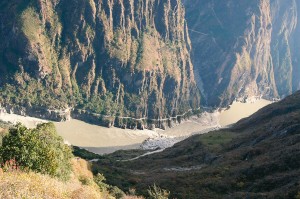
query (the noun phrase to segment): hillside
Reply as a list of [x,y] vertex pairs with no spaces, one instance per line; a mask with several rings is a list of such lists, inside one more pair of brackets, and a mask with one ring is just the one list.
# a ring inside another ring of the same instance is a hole
[[[49,1],[35,0],[5,0],[0,2],[0,15],[1,21],[0,40],[0,103],[9,112],[49,119],[57,121],[68,120],[71,113],[74,118],[99,122],[101,115],[114,116],[128,116],[136,118],[145,118],[153,119],[170,117],[185,113],[190,109],[199,107],[200,96],[194,80],[193,67],[190,57],[190,42],[185,19],[185,11],[180,1],[158,0],[153,1],[143,0],[111,0],[107,1],[95,0],[53,0]],[[106,117],[107,126],[114,125],[114,118]],[[116,121],[116,125],[121,126],[123,122],[127,125],[126,119]]]
[[95,173],[95,176],[91,171],[91,163],[78,157],[74,157],[73,154],[77,154],[86,157],[91,157],[90,154],[77,148],[66,145],[61,137],[57,135],[55,128],[53,123],[39,124],[35,129],[28,129],[20,124],[14,125],[0,122],[0,127],[6,130],[4,132],[0,131],[0,198],[10,199],[21,198],[31,199],[35,198],[64,199],[70,198],[71,199],[142,199],[143,197],[136,196],[134,192],[127,192],[127,195],[117,187],[106,184],[105,176],[100,173]]
[[[34,198],[65,199],[70,198],[74,199],[78,198],[85,199],[115,199],[106,191],[101,192],[97,186],[93,181],[93,177],[92,173],[88,169],[88,163],[81,159],[74,159],[72,164],[73,164],[74,173],[72,173],[73,176],[71,180],[67,182],[63,182],[49,176],[36,173],[32,172],[26,172],[15,170],[7,172],[0,171],[0,198],[12,199],[13,198]],[[82,179],[86,179],[86,183],[83,182]]]
[[279,102],[269,105],[248,118],[240,121],[231,128],[212,132],[202,135],[196,135],[173,146],[160,153],[144,157],[131,161],[114,161],[122,159],[122,155],[116,155],[108,156],[106,160],[99,160],[97,164],[93,166],[93,170],[103,172],[108,178],[108,182],[121,187],[125,190],[131,187],[135,187],[139,193],[146,194],[141,190],[154,183],[171,191],[171,197],[178,198],[256,198],[299,198],[300,194],[300,98],[300,91]]
[[201,103],[210,106],[218,105],[227,106],[236,98],[243,100],[248,97],[258,96],[262,96],[267,99],[282,98],[300,89],[300,67],[299,63],[300,41],[298,36],[300,32],[299,18],[300,5],[299,1],[295,0],[285,1],[287,0],[241,0],[237,1],[233,0],[220,1],[208,0],[197,0],[193,1],[185,0],[186,15],[192,46],[192,61],[194,65],[194,72],[198,86],[201,90],[202,99]]

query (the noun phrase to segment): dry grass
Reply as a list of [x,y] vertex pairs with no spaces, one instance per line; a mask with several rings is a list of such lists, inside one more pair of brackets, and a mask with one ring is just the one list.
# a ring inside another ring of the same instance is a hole
[[2,136],[2,137],[8,133],[8,129],[10,128],[6,127],[0,127],[0,136]]
[[93,175],[91,171],[90,170],[90,166],[88,162],[80,158],[74,158],[71,163],[72,163],[73,173],[74,174],[76,179],[78,179],[80,177],[85,177],[91,179],[93,179]]
[[[72,162],[74,169],[74,173],[72,179],[68,182],[62,182],[58,180],[45,175],[38,174],[33,172],[27,173],[19,171],[11,172],[0,172],[0,198],[10,199],[13,198],[27,198],[64,199],[68,198],[77,199],[92,199],[113,198],[107,193],[101,193],[99,189],[92,179],[93,177],[91,173],[88,169],[88,163],[85,161],[80,159],[76,159]],[[88,185],[83,185],[77,177],[82,176],[90,180]]]
[[138,196],[127,196],[123,197],[123,199],[144,199],[144,197]]

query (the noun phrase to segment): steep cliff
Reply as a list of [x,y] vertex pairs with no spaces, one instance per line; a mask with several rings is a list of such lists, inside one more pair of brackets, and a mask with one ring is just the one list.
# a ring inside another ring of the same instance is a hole
[[0,17],[1,21],[0,38],[0,66],[1,104],[26,107],[26,111],[32,107],[46,107],[50,109],[63,109],[69,107],[87,110],[91,112],[113,116],[129,116],[137,118],[147,117],[152,119],[169,117],[184,113],[190,109],[198,107],[200,98],[194,79],[193,67],[190,57],[191,47],[185,19],[185,11],[180,0],[86,0],[5,0],[0,2]]
[[300,47],[298,38],[300,26],[298,22],[299,1],[293,0],[289,1],[281,0],[243,0],[237,1],[231,0],[225,1],[203,0],[190,1],[185,0],[184,4],[186,8],[186,15],[193,48],[192,53],[192,57],[195,68],[195,76],[203,97],[202,103],[210,106],[221,105],[226,106],[236,98],[243,100],[248,97],[259,96],[270,99],[275,98],[280,98],[300,89],[300,66],[298,61]]
[[291,93],[295,91],[300,89],[300,64],[298,60],[300,59],[300,40],[299,36],[300,32],[300,17],[298,12],[300,11],[300,2],[295,0],[291,1],[275,0],[271,0],[271,8],[272,12],[271,14],[273,26],[271,49],[273,50],[271,52],[274,70],[274,74],[278,92],[279,96],[283,96]]

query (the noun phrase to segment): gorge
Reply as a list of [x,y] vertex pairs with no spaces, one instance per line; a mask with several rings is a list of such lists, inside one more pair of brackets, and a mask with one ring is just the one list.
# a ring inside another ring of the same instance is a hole
[[[193,68],[189,53],[191,48],[187,28],[184,9],[180,1],[161,1],[115,0],[103,1],[99,0],[47,1],[36,0],[28,1],[16,1],[1,1],[1,23],[5,24],[0,33],[2,39],[0,50],[2,56],[0,61],[1,81],[1,104],[5,107],[12,107],[16,113],[20,108],[26,115],[31,115],[35,107],[42,110],[55,109],[59,110],[74,107],[79,118],[88,118],[92,113],[110,116],[120,116],[155,119],[173,117],[184,113],[191,109],[197,109],[200,105],[200,96],[194,79]],[[106,118],[104,122],[109,127],[114,119]],[[104,118],[96,116],[95,120],[101,120]]]
[[0,104],[8,112],[60,121],[68,120],[70,117],[110,127],[115,126],[125,128],[168,128],[179,122],[184,114],[194,114],[200,106],[219,107],[228,107],[234,100],[245,101],[250,98],[279,99],[292,93],[300,88],[300,66],[298,61],[300,45],[298,16],[299,4],[296,0],[287,1],[283,0],[224,1],[204,0],[189,1],[185,0],[111,0],[107,1],[95,0],[46,0],[13,0],[1,2],[0,15],[1,20],[0,71]]

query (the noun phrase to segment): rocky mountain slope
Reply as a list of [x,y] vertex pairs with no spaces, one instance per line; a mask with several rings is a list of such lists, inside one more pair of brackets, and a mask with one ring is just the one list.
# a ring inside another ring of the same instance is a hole
[[37,111],[41,107],[45,107],[48,111],[64,109],[70,107],[111,116],[130,116],[136,118],[142,118],[147,117],[151,119],[164,118],[181,114],[192,108],[198,108],[200,97],[194,78],[193,67],[190,57],[191,47],[185,19],[185,11],[180,0],[110,0],[106,1],[98,0],[29,0],[5,0],[0,2],[0,17],[1,21],[0,36],[0,74],[1,96],[0,103],[15,112],[26,114],[37,112],[43,117],[42,111]]
[[300,66],[299,61],[300,53],[300,40],[298,36],[300,32],[299,17],[299,11],[300,5],[299,1],[295,0],[288,1],[284,0],[241,0],[237,1],[231,0],[224,1],[204,0],[197,0],[193,1],[185,0],[186,15],[192,44],[192,59],[195,67],[195,76],[203,97],[201,103],[212,106],[221,105],[225,106],[229,104],[236,98],[243,100],[248,97],[259,96],[270,99],[275,98],[281,98],[294,92],[300,89]]
[[[201,103],[206,106],[227,106],[235,99],[244,100],[249,97],[262,96],[268,99],[281,98],[300,89],[300,65],[298,60],[300,56],[300,27],[298,21],[299,2],[295,0],[246,0],[234,1],[194,0],[196,1],[180,0],[91,0],[87,1],[79,0],[29,0],[5,0],[0,3],[0,35],[2,39],[0,43],[0,90],[1,95],[0,102],[8,111],[56,120],[67,120],[70,116],[96,123],[104,118],[104,124],[109,126],[113,125],[134,128],[161,118],[175,117],[200,106],[200,89],[202,97]],[[155,123],[156,127],[172,126],[170,120]]]
[[123,151],[99,160],[94,166],[94,171],[100,171],[105,173],[110,183],[118,185],[124,189],[135,187],[140,194],[146,194],[141,190],[154,183],[171,191],[171,198],[241,198],[300,198],[300,191],[300,116],[300,90],[294,94],[277,103],[267,106],[248,118],[241,120],[231,128],[194,136],[177,144],[162,152],[131,161],[121,162]]

